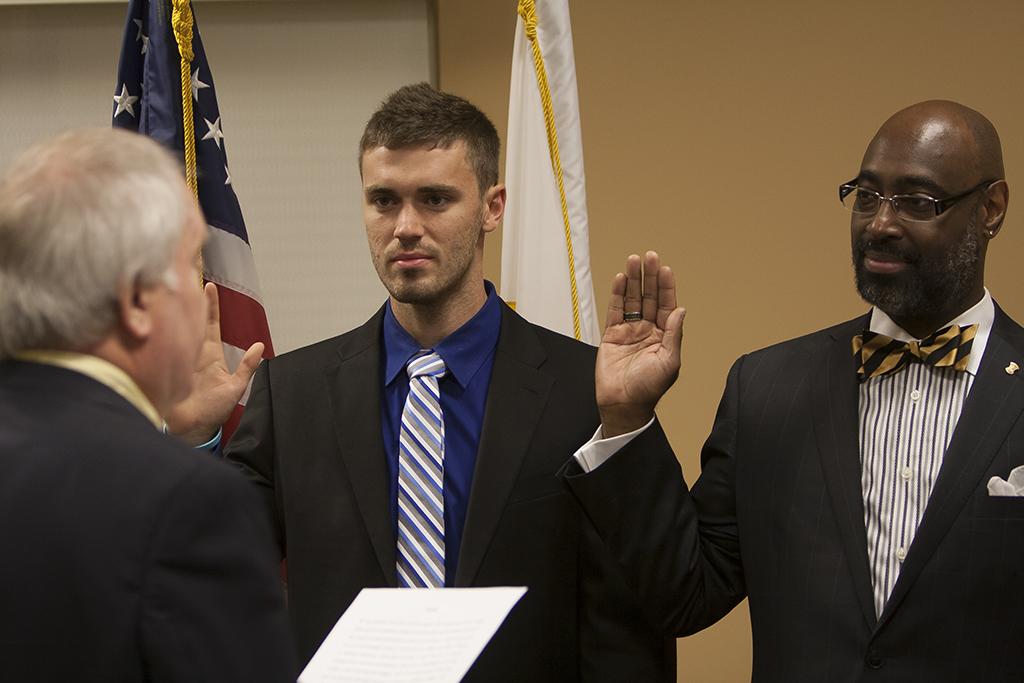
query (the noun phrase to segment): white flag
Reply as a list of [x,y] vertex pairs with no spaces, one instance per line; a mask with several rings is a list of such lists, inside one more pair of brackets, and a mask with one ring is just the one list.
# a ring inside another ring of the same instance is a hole
[[505,178],[509,196],[503,225],[501,295],[530,321],[597,346],[600,338],[590,266],[584,167],[568,0],[520,0],[512,66]]

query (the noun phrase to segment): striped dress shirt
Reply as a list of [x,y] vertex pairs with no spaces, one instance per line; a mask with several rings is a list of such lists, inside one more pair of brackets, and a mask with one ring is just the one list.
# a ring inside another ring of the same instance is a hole
[[[967,371],[962,372],[911,362],[904,370],[864,381],[859,388],[859,439],[867,546],[873,586],[876,616],[880,616],[899,574],[925,510],[963,406],[973,383],[994,321],[994,307],[988,290],[980,301],[948,324],[964,325],[979,324]],[[903,341],[914,339],[881,310],[873,308],[869,330]]]

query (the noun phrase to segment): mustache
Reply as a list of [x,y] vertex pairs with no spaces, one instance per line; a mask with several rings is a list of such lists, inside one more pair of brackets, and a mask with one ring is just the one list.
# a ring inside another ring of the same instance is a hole
[[399,254],[414,252],[432,258],[437,258],[439,250],[433,245],[427,245],[418,239],[405,242],[394,242],[387,247],[385,251],[385,256],[388,260],[392,260]]
[[895,257],[907,263],[917,263],[920,259],[920,255],[918,251],[908,246],[900,245],[889,240],[876,240],[861,238],[854,244],[854,251],[859,262],[868,252]]

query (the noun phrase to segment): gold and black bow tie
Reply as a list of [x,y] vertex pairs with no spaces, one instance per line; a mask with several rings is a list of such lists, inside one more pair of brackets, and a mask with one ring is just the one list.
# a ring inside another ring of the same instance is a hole
[[853,337],[853,352],[858,364],[857,376],[860,381],[899,371],[915,358],[923,363],[937,367],[950,367],[957,371],[965,371],[968,365],[970,351],[978,328],[976,324],[968,326],[948,326],[919,341],[902,342],[883,335],[867,331]]

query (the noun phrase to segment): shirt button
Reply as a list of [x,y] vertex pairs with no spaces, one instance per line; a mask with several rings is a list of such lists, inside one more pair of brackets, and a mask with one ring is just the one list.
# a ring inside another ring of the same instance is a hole
[[896,556],[899,562],[903,562],[906,557],[906,550],[901,547],[896,550]]
[[902,469],[901,475],[902,479],[906,481],[911,479],[912,475],[912,471],[910,467],[906,467]]
[[921,392],[917,389],[914,389],[911,393],[911,399],[915,402],[919,400],[921,396]]

